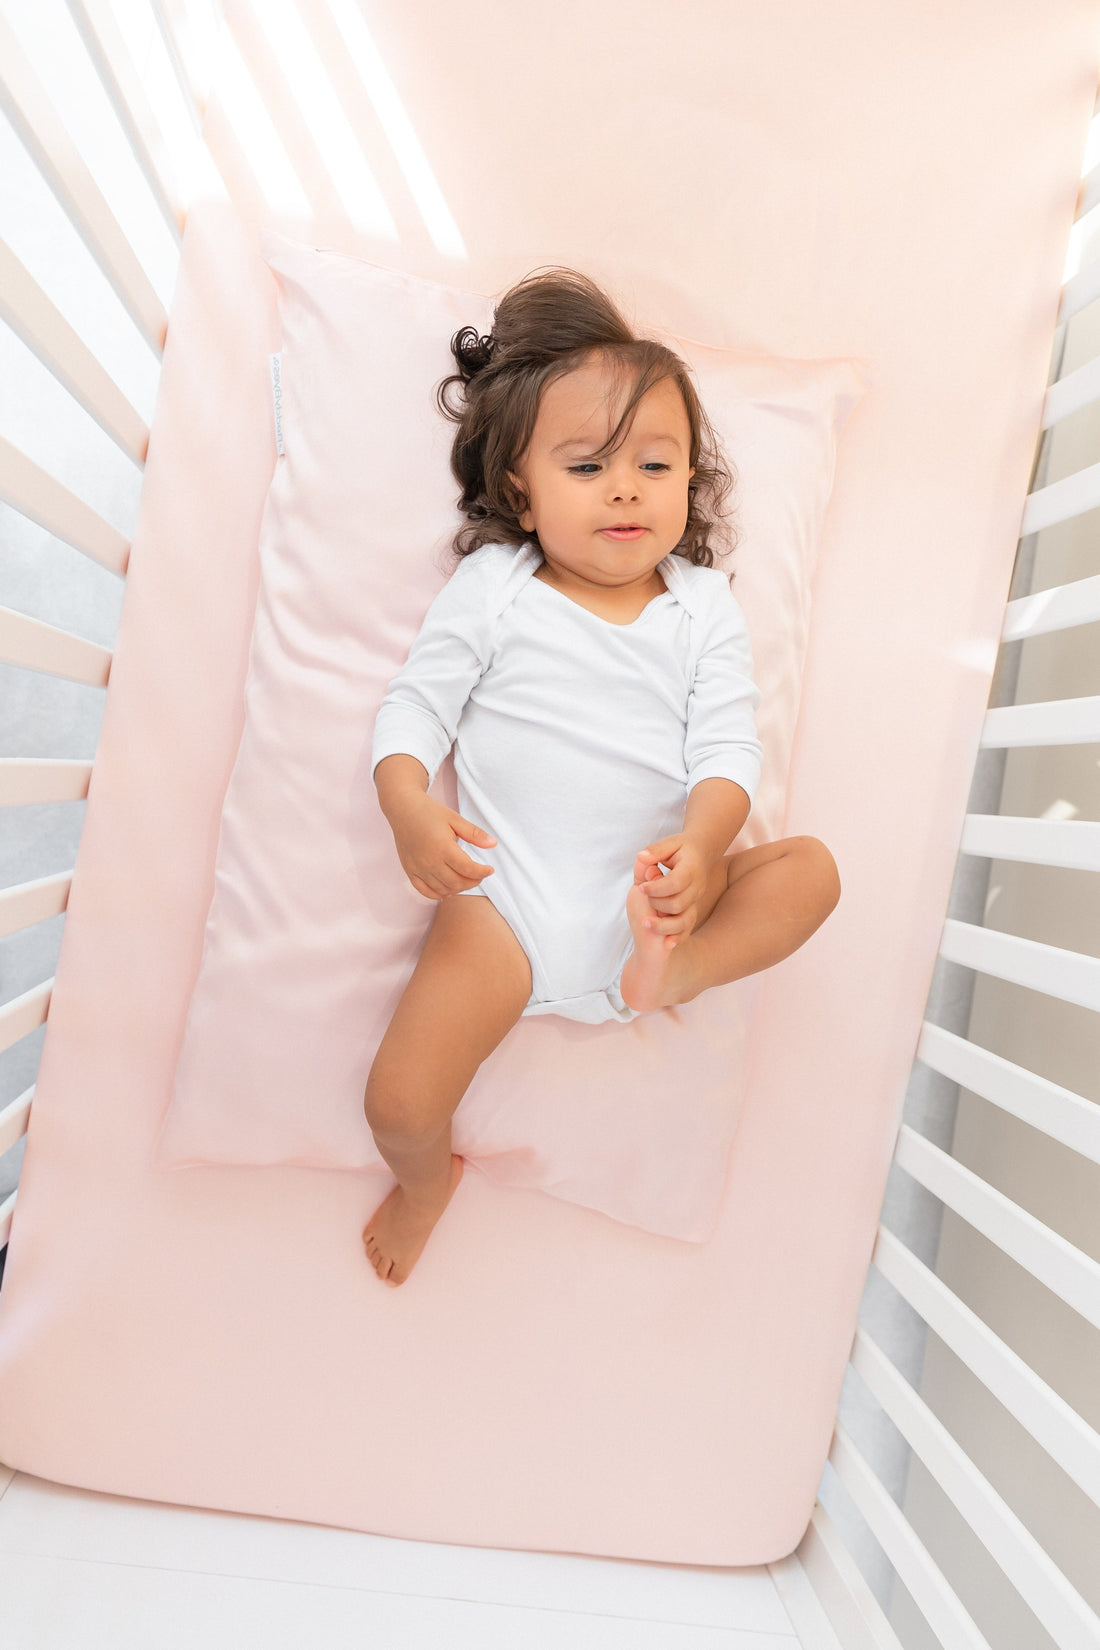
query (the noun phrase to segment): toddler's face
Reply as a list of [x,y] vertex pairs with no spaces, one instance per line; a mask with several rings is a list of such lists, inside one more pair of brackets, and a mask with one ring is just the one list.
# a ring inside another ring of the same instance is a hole
[[[593,355],[583,366],[551,383],[543,392],[532,437],[516,476],[529,500],[529,507],[518,519],[526,532],[536,532],[548,562],[594,584],[616,589],[647,577],[683,536],[688,510],[690,427],[680,390],[673,379],[660,380],[637,404],[630,428],[616,451],[599,460],[591,455],[609,436],[626,393],[622,383],[615,401],[616,418],[609,420],[608,398],[616,385],[605,358]],[[606,531],[622,524],[635,524],[644,530],[629,537],[616,537]]]

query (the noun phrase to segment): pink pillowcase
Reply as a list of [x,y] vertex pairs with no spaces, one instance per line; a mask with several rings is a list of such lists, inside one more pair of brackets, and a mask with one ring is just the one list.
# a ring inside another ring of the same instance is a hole
[[[277,281],[282,330],[281,391],[285,455],[278,457],[260,531],[260,588],[250,647],[241,743],[225,796],[203,950],[156,1160],[165,1164],[290,1164],[380,1172],[364,1190],[365,1217],[394,1181],[374,1145],[361,1105],[368,1069],[435,913],[405,878],[369,775],[373,719],[433,597],[455,564],[449,541],[460,522],[448,459],[452,430],[435,409],[434,386],[453,366],[448,341],[462,324],[489,330],[493,301],[262,231],[259,246]],[[741,1098],[747,1024],[759,974],[631,1022],[588,1025],[551,1016],[520,1020],[480,1069],[453,1118],[453,1149],[500,1184],[549,1193],[657,1234],[702,1242],[716,1222]],[[735,848],[780,836],[810,616],[810,589],[841,428],[868,383],[853,360],[799,361],[704,347],[649,327],[688,361],[711,420],[736,468],[741,542],[729,565],[752,638],[764,763],[754,808]],[[451,755],[433,782],[432,794],[458,808]]]

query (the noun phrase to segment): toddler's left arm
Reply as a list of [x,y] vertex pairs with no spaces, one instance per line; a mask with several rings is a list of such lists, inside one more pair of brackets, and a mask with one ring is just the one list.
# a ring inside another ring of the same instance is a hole
[[[751,805],[761,774],[763,748],[756,731],[755,712],[762,696],[754,681],[751,645],[743,613],[723,574],[713,585],[708,621],[696,664],[692,688],[688,701],[684,750],[689,808],[693,789],[704,780],[717,777],[734,781],[746,794]],[[720,855],[730,843],[731,837],[715,851]],[[745,821],[741,818],[733,832],[734,837]]]
[[[642,883],[653,902],[654,915],[682,917],[681,929],[665,931],[690,933],[695,923],[695,910],[704,893],[710,868],[738,835],[751,809],[750,797],[740,784],[717,776],[700,781],[688,795],[683,830],[646,846],[636,857],[635,877],[644,876],[646,865],[661,863],[670,867],[668,874]],[[670,910],[667,900],[676,902]]]
[[653,900],[674,898],[688,933],[694,923],[694,907],[703,894],[710,866],[727,851],[747,821],[762,768],[763,747],[756,733],[755,710],[762,696],[753,679],[752,651],[743,612],[724,577],[715,582],[707,630],[700,650],[688,706],[685,745],[687,793],[683,830],[646,846],[637,857],[636,874],[658,861],[670,867],[668,875],[645,884]]

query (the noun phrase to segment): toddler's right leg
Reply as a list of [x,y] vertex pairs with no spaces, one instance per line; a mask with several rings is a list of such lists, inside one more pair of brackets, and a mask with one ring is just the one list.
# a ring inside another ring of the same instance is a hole
[[479,1066],[521,1016],[532,991],[531,966],[515,934],[488,897],[451,895],[440,901],[418,961],[378,1049],[365,1087],[364,1110],[378,1149],[400,1182],[373,1214],[362,1234],[367,1253],[379,1277],[393,1286],[406,1280],[461,1176],[463,1160],[451,1154],[451,1117]]

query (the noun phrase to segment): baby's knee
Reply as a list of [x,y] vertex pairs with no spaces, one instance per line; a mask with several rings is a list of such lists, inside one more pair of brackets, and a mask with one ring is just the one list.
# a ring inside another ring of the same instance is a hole
[[374,1136],[409,1148],[430,1143],[446,1124],[446,1117],[441,1121],[437,1108],[418,1103],[417,1097],[407,1083],[395,1082],[372,1072],[367,1081],[364,1096],[364,1113]]
[[832,853],[821,840],[813,836],[803,835],[789,839],[796,847],[806,867],[812,874],[823,901],[831,911],[839,901],[841,886],[838,869]]

